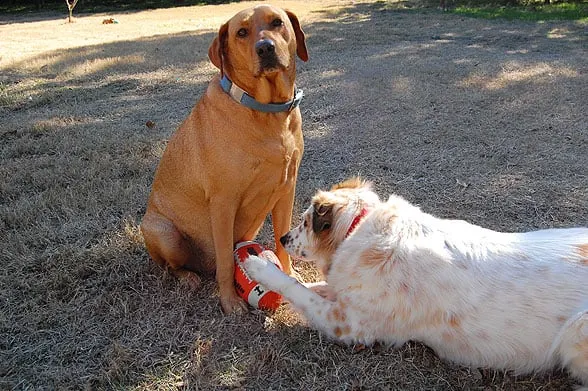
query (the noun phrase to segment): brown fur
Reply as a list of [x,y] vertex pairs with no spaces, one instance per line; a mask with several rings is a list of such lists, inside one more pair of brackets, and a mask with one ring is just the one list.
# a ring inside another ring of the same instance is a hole
[[580,262],[585,265],[588,265],[588,244],[584,244],[579,246],[578,247],[578,254],[579,254],[581,258]]
[[[227,313],[246,310],[245,303],[236,295],[233,285],[234,266],[232,254],[234,243],[255,238],[267,215],[271,212],[276,244],[276,253],[287,273],[292,272],[290,259],[278,240],[290,227],[297,172],[303,152],[300,109],[273,114],[254,111],[239,104],[220,88],[220,76],[212,79],[205,94],[171,138],[156,172],[146,212],[141,227],[148,251],[155,261],[168,266],[195,287],[199,285],[199,277],[193,272],[216,272],[222,308]],[[296,69],[295,62],[296,53],[304,62],[308,59],[303,32],[295,14],[270,6],[258,6],[241,11],[221,27],[209,50],[210,60],[231,80],[261,103],[281,103],[293,98]],[[275,43],[276,66],[263,65],[254,46],[261,39],[269,39]],[[283,25],[275,26],[276,19],[282,20]]]
[[353,178],[349,178],[342,182],[336,184],[331,187],[331,191],[333,191],[339,189],[347,188],[352,189],[360,188],[366,186],[370,187],[371,185],[370,183],[364,180],[359,177],[351,177]]

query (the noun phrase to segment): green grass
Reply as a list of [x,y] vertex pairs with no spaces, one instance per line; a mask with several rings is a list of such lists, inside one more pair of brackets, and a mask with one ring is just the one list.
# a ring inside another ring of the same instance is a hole
[[509,20],[541,21],[556,20],[575,20],[584,24],[588,24],[588,3],[558,3],[560,4],[519,6],[482,6],[476,7],[461,5],[452,10],[453,13],[465,16],[488,19],[494,19],[501,18]]

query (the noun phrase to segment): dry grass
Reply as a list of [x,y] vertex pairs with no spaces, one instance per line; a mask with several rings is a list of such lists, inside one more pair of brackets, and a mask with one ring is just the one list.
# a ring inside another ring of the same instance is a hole
[[[574,383],[559,372],[538,376],[522,376],[456,366],[440,360],[427,348],[412,342],[398,350],[368,349],[357,352],[324,339],[283,306],[273,318],[256,313],[240,318],[221,315],[215,284],[208,280],[202,290],[194,294],[148,260],[137,225],[143,213],[153,173],[168,137],[203,91],[214,70],[205,55],[219,25],[244,3],[109,15],[79,16],[76,24],[66,25],[63,16],[43,15],[37,20],[0,20],[0,260],[0,389],[107,389],[462,390],[569,390]],[[581,225],[588,221],[588,151],[587,68],[585,27],[569,22],[538,23],[468,19],[431,10],[403,11],[386,2],[278,2],[298,11],[307,34],[311,61],[300,65],[299,84],[307,94],[302,106],[307,149],[301,168],[295,214],[300,212],[316,189],[357,173],[373,180],[381,194],[396,192],[441,216],[461,218],[496,229],[512,230]],[[102,26],[101,19],[112,15],[121,23]],[[265,228],[259,240],[269,243],[270,227]],[[300,265],[305,276],[317,275],[309,266]]]

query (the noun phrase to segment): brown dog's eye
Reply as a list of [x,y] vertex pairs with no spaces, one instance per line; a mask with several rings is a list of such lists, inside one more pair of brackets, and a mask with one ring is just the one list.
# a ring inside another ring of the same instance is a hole
[[247,29],[243,28],[242,28],[238,30],[237,35],[242,38],[246,37],[248,34],[248,33]]
[[273,20],[271,24],[274,27],[279,27],[283,26],[283,21],[281,19],[277,18]]

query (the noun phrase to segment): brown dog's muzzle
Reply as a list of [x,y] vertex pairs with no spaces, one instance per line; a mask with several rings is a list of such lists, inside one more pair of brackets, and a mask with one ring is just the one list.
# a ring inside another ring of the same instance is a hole
[[265,38],[258,41],[255,45],[255,50],[257,54],[260,59],[260,64],[263,69],[267,69],[276,68],[278,64],[278,61],[275,49],[275,42],[269,39]]

